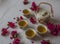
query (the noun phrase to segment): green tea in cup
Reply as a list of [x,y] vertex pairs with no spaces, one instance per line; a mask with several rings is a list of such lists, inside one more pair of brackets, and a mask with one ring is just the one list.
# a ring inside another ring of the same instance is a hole
[[47,27],[43,25],[38,25],[37,28],[37,32],[40,34],[45,34],[47,31]]
[[32,28],[28,28],[25,33],[26,37],[32,39],[30,38],[34,38],[35,34],[34,30]]
[[24,20],[20,20],[22,21],[18,21],[19,28],[20,27],[22,27],[23,28],[27,26],[27,22]]

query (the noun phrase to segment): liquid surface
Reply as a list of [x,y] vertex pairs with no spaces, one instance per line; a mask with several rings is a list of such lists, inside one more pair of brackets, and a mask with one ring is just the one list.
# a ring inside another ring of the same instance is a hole
[[34,31],[33,31],[29,29],[29,30],[26,31],[26,35],[30,37],[34,36]]
[[41,26],[38,26],[37,28],[38,32],[42,33],[46,32],[46,31],[45,27]]
[[25,26],[26,24],[26,22],[25,21],[22,21],[18,22],[18,25],[21,26]]
[[24,10],[23,11],[24,15],[29,15],[30,12],[26,9]]

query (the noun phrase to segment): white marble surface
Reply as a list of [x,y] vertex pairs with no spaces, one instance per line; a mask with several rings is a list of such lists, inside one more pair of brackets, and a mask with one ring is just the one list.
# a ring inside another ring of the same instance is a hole
[[[14,22],[13,18],[17,16],[22,15],[22,12],[18,11],[24,9],[25,8],[29,8],[31,4],[31,3],[25,6],[26,5],[23,5],[22,1],[24,0],[2,0],[1,4],[0,5],[0,34],[1,32],[2,27],[7,27],[7,22],[9,21],[13,21]],[[53,0],[51,3],[53,6],[54,14],[54,18],[60,20],[60,7],[59,3],[60,5],[60,0]],[[9,36],[5,37],[4,37],[0,35],[0,44],[9,44],[9,43],[13,41],[9,39]],[[60,36],[56,36],[58,37],[47,37],[43,39],[50,39],[53,44],[60,44]],[[23,37],[21,38],[23,43],[26,44],[31,44],[31,41],[25,38],[23,34],[25,33],[21,33],[23,31],[19,29],[16,30],[21,34],[20,35]],[[34,1],[38,4],[43,1],[46,1],[50,3],[50,1],[51,0],[30,0],[28,1],[33,2]],[[40,44],[40,41],[35,41],[35,44]],[[13,29],[9,28],[9,32],[10,31]]]

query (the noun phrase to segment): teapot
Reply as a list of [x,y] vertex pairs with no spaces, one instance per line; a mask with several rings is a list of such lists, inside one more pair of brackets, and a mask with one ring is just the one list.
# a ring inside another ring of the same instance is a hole
[[[52,5],[50,3],[44,2],[42,2],[38,5],[39,9],[38,10],[34,12],[34,14],[36,18],[40,23],[46,21],[48,21],[52,16],[53,18],[53,12]],[[45,9],[40,7],[41,4],[45,4],[50,6],[50,11],[48,11]]]

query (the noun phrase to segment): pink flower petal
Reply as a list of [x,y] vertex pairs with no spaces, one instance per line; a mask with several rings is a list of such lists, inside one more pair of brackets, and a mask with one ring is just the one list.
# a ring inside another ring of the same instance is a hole
[[17,31],[12,31],[11,34],[13,37],[16,33],[17,35]]
[[20,39],[19,38],[15,38],[15,41],[20,41]]
[[30,17],[30,22],[34,24],[36,23],[36,19],[35,21],[34,17]]
[[51,31],[51,34],[55,36],[56,36],[60,33],[56,30],[55,31]]
[[15,28],[15,23],[11,22],[8,22],[8,26],[12,28]]
[[46,26],[48,27],[50,31],[56,30],[55,29],[56,27],[57,26],[52,23],[48,22]]
[[42,44],[50,44],[50,42],[46,40],[42,40],[41,43]]
[[20,20],[23,20],[23,18],[24,17],[20,16]]
[[35,2],[32,2],[32,7],[36,7],[37,6]]
[[54,25],[53,23],[48,22],[47,25],[47,26],[49,29],[52,35],[57,36],[59,33],[57,26],[58,25]]
[[60,24],[57,25],[57,29],[60,33]]
[[33,11],[35,11],[35,9],[31,7],[30,9]]
[[2,28],[2,31],[7,31],[7,28]]
[[44,39],[43,41],[42,39],[41,44],[47,44],[47,43]]
[[38,7],[35,2],[32,2],[32,5],[30,9],[33,11],[37,11],[38,9]]
[[13,42],[13,44],[20,44],[20,39],[19,38],[15,38]]
[[2,33],[0,34],[4,36],[8,34],[8,32],[7,28],[2,28]]
[[25,5],[27,5],[29,3],[28,0],[24,0],[23,3]]

